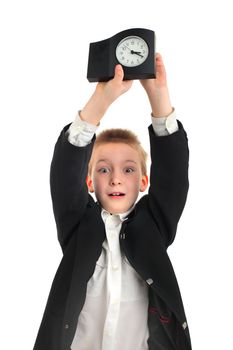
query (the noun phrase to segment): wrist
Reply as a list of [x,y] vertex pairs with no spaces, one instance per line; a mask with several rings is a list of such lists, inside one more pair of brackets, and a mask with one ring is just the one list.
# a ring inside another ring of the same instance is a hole
[[91,97],[82,110],[80,114],[81,119],[91,124],[95,125],[99,125],[100,121],[109,107],[108,103],[104,100],[102,96],[95,91]]
[[152,108],[152,113],[153,117],[158,118],[163,117],[167,117],[173,112],[173,108],[171,104],[170,103],[162,106],[157,106]]
[[161,113],[161,115],[158,114],[154,115],[152,110],[151,114],[151,118],[152,117],[155,119],[166,119],[172,115],[173,115],[173,114],[175,110],[174,106],[173,108],[172,106],[170,111],[169,113],[167,109],[167,112]]
[[148,96],[150,103],[152,111],[153,116],[156,117],[167,116],[172,112],[173,108],[171,104],[169,93],[167,87],[163,87],[165,88],[160,88],[155,90],[152,92],[148,92]]
[[167,85],[161,86],[153,86],[153,85],[146,89],[146,92],[149,99],[152,99],[157,97],[162,98],[160,97],[165,97],[169,96],[169,92],[168,87]]

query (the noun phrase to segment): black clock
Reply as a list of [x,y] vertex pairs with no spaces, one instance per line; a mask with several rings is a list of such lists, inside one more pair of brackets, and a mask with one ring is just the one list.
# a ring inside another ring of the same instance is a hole
[[155,68],[154,64],[155,46],[155,34],[152,30],[140,28],[133,28],[122,31],[107,39],[101,41],[90,43],[87,73],[87,79],[91,82],[95,82],[108,81],[114,77],[114,73],[115,65],[120,63],[124,70],[124,80],[155,78]]

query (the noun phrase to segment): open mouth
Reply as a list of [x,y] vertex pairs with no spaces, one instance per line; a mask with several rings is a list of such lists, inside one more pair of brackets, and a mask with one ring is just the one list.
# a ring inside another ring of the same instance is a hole
[[120,192],[112,192],[114,193],[110,193],[109,196],[112,197],[121,197],[125,196],[125,194]]

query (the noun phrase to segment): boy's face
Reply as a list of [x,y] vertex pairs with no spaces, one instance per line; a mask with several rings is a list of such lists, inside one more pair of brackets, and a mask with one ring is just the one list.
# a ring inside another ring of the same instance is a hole
[[124,143],[108,143],[97,146],[94,151],[92,157],[92,166],[91,175],[87,177],[87,184],[90,192],[95,192],[96,198],[104,209],[113,214],[122,213],[130,209],[134,204],[140,191],[145,191],[148,184],[148,178],[146,175],[142,175],[140,158],[137,150]]

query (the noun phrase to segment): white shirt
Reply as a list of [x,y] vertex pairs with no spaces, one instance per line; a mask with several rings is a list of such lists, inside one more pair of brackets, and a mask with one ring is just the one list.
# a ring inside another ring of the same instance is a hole
[[[76,330],[70,350],[148,350],[148,346],[147,342],[149,335],[147,322],[148,314],[148,284],[142,279],[131,265],[120,248],[119,235],[122,223],[133,208],[132,208],[124,214],[113,215],[102,209],[101,215],[105,224],[106,234],[106,240],[103,242],[101,255],[96,263],[95,271],[88,282],[85,303],[80,313]],[[73,144],[80,147],[85,146],[90,143],[97,127],[81,120],[78,113],[75,120],[68,130],[68,140]],[[178,125],[175,116],[175,110],[166,118],[152,118],[153,127],[157,135],[162,136],[169,134],[178,130]]]

